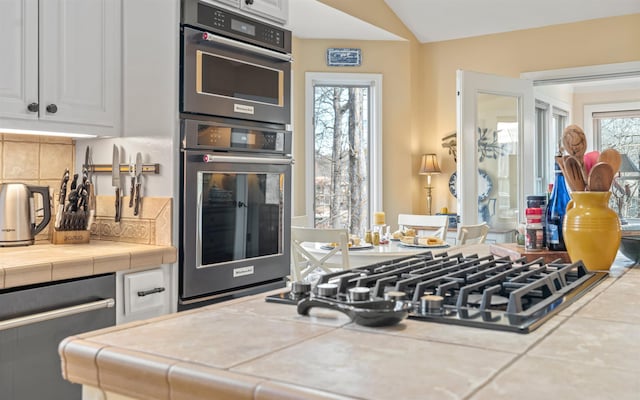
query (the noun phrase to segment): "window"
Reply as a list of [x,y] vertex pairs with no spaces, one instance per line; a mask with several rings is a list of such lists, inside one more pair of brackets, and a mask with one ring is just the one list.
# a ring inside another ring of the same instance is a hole
[[381,75],[306,73],[307,116],[306,139],[306,182],[307,214],[312,213],[315,228],[348,228],[351,233],[361,235],[371,226],[372,211],[382,209],[381,198],[380,109]]
[[555,157],[558,153],[562,145],[562,137],[564,129],[568,125],[569,113],[563,109],[553,105],[549,102],[547,102],[536,99],[536,147],[535,190],[535,194],[543,194],[547,193],[549,185],[554,182],[555,165]]
[[622,162],[619,173],[615,178],[611,189],[612,195],[610,201],[611,208],[617,212],[621,218],[636,218],[640,216],[639,188],[640,178],[640,109],[621,110],[592,112],[593,127],[600,152],[607,148],[614,148],[622,154]]

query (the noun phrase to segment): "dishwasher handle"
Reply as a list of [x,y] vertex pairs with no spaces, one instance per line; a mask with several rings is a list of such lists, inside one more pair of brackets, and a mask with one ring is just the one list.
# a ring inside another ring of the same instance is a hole
[[111,298],[95,301],[68,307],[57,309],[20,317],[0,321],[0,331],[23,326],[31,324],[68,316],[101,309],[106,308],[113,308],[115,305],[115,300]]

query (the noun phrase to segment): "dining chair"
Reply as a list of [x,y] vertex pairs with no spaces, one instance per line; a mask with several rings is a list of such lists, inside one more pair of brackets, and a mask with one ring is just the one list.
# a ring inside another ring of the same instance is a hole
[[398,214],[398,224],[401,229],[412,228],[416,230],[419,236],[421,236],[420,232],[428,231],[430,236],[435,236],[446,242],[449,216],[445,215],[430,215],[408,214]]
[[[307,279],[311,273],[327,273],[349,269],[349,252],[348,241],[349,237],[347,229],[320,229],[291,226],[291,276],[293,281],[301,281]],[[310,251],[302,245],[305,243],[312,244],[321,243],[325,244],[334,243],[338,245],[327,249],[327,253],[320,256]],[[336,262],[334,257],[339,257],[340,261]]]
[[486,222],[481,224],[471,225],[461,225],[458,232],[457,239],[457,244],[462,245],[462,244],[479,243],[484,243],[490,228]]

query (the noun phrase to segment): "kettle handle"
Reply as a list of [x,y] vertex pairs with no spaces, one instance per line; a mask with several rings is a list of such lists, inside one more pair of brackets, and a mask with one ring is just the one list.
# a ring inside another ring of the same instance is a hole
[[44,217],[42,221],[36,226],[34,228],[32,233],[34,236],[45,228],[50,221],[51,217],[51,209],[49,187],[47,186],[27,186],[30,192],[35,193],[40,193],[43,198],[43,203]]

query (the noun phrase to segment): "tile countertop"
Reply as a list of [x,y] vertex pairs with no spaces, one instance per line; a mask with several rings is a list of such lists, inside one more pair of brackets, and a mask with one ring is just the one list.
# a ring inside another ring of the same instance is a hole
[[95,275],[129,269],[133,269],[176,262],[177,258],[177,249],[172,246],[147,245],[110,241],[93,240],[89,243],[64,245],[36,244],[31,246],[9,247],[0,247],[0,289],[47,282]]
[[[87,393],[103,399],[116,392],[116,398],[161,399],[404,399],[444,398],[451,399],[538,399],[544,396],[561,399],[637,399],[640,392],[640,303],[637,290],[640,285],[640,268],[617,266],[625,260],[618,260],[609,277],[577,301],[530,334],[522,334],[408,320],[392,327],[370,328],[354,325],[345,315],[329,310],[315,309],[311,317],[299,316],[293,306],[265,302],[263,294],[238,299],[190,311],[114,327],[66,338],[59,346],[65,379],[87,385]],[[475,245],[467,254],[488,252],[488,245]]]

